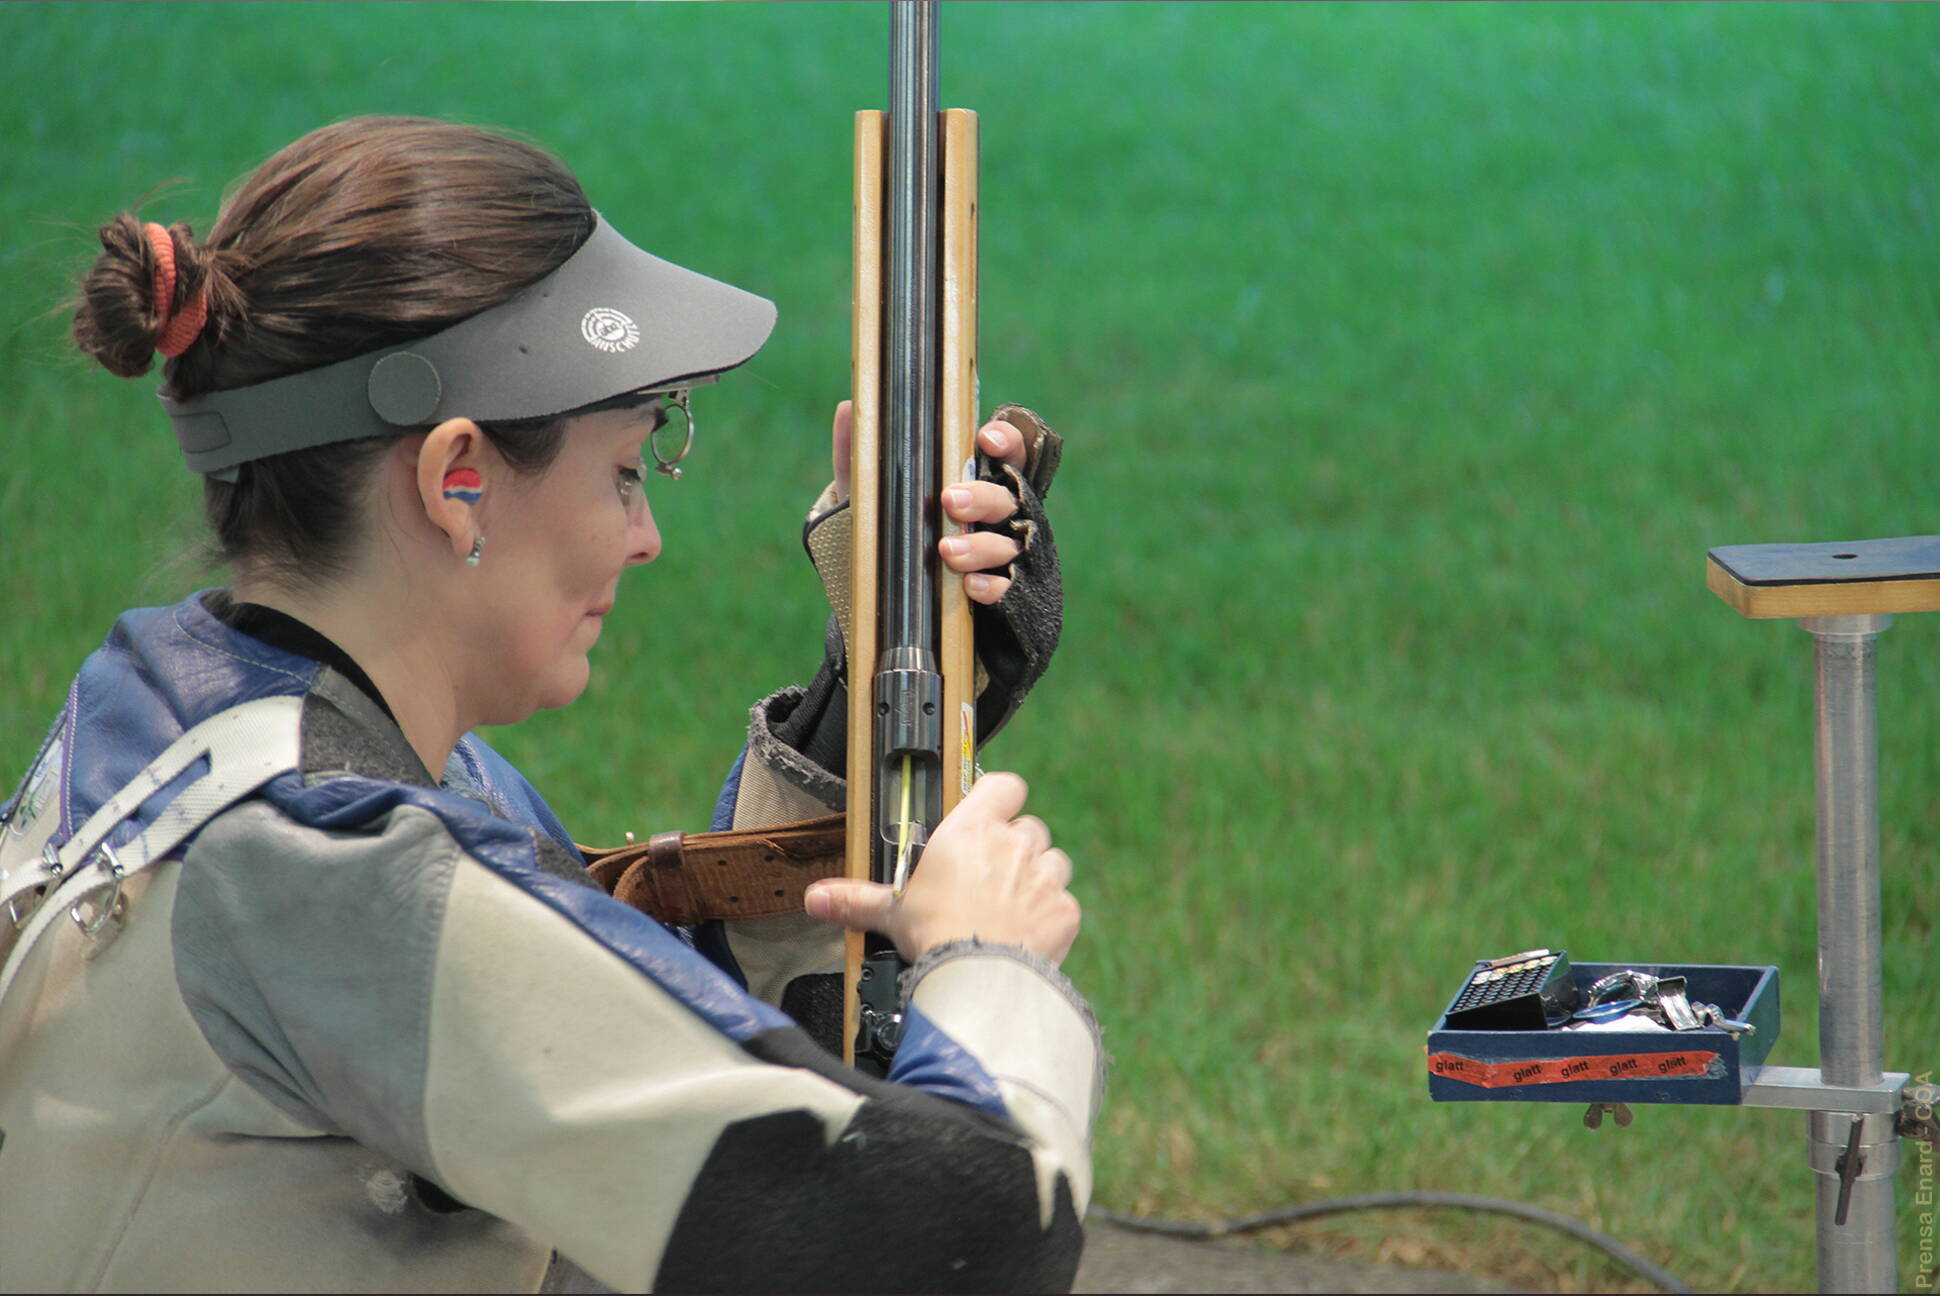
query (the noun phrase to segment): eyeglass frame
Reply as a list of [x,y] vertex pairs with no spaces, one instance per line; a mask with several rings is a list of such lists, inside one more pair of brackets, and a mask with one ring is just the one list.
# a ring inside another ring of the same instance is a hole
[[647,447],[655,461],[655,471],[673,480],[681,479],[682,471],[677,465],[692,451],[695,433],[695,424],[690,404],[692,388],[717,382],[719,374],[683,380],[677,384],[639,390],[632,395],[661,397],[659,408],[663,414],[669,407],[679,409],[683,417],[685,435],[681,449],[670,458],[663,456],[657,444],[657,437],[671,420],[664,417],[647,437]]

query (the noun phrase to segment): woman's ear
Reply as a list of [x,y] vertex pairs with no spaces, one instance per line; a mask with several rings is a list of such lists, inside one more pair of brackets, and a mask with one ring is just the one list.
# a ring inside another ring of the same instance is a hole
[[477,551],[483,534],[483,515],[487,507],[485,439],[476,424],[468,419],[449,419],[429,431],[418,449],[416,459],[416,489],[428,521],[447,536],[454,556],[463,558]]

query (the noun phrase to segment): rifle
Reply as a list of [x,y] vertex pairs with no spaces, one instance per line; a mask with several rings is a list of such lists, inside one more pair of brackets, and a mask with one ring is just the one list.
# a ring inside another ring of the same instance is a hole
[[[978,120],[968,109],[937,110],[939,42],[935,0],[892,0],[890,30],[890,111],[862,110],[855,117],[852,496],[853,534],[847,785],[846,875],[903,888],[937,822],[968,792],[975,771],[975,671],[970,611],[961,576],[940,566],[936,547],[947,521],[939,508],[942,487],[975,473]],[[846,943],[843,1034],[847,1061],[886,1074],[903,1029],[896,990],[904,963],[887,937],[851,932]],[[855,673],[873,667],[867,688]]]
[[[975,657],[970,607],[961,576],[938,562],[937,541],[962,529],[939,508],[944,485],[976,476],[977,118],[969,110],[936,111],[938,42],[935,0],[892,0],[890,109],[856,113],[851,481],[850,602],[845,614],[849,665],[845,815],[730,833],[658,834],[648,842],[611,849],[580,847],[597,882],[624,901],[670,923],[799,912],[804,887],[825,873],[831,838],[841,836],[845,876],[892,885],[899,896],[935,825],[968,793],[976,771]],[[846,938],[841,1032],[846,1062],[885,1075],[903,1031],[897,988],[904,963],[887,937],[850,931]]]

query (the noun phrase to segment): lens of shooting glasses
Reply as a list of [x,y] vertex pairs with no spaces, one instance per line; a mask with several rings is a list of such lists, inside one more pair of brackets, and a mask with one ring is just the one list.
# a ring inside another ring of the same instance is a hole
[[689,401],[692,392],[684,389],[667,394],[662,401],[662,420],[649,437],[648,446],[656,462],[656,471],[670,478],[677,479],[683,474],[677,465],[691,452],[695,429]]

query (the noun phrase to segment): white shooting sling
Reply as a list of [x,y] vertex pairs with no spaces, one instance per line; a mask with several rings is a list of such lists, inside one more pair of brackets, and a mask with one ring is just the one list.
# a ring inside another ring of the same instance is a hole
[[[301,696],[258,699],[224,710],[189,729],[95,812],[61,847],[53,847],[50,840],[62,817],[42,802],[36,815],[37,789],[64,796],[57,771],[50,775],[48,761],[58,764],[58,753],[44,754],[27,781],[25,815],[0,830],[0,1001],[4,999],[36,941],[65,916],[103,947],[126,918],[122,882],[166,857],[217,814],[299,763]],[[116,849],[106,844],[112,830],[193,765],[206,758],[209,769],[179,792],[136,839]]]

